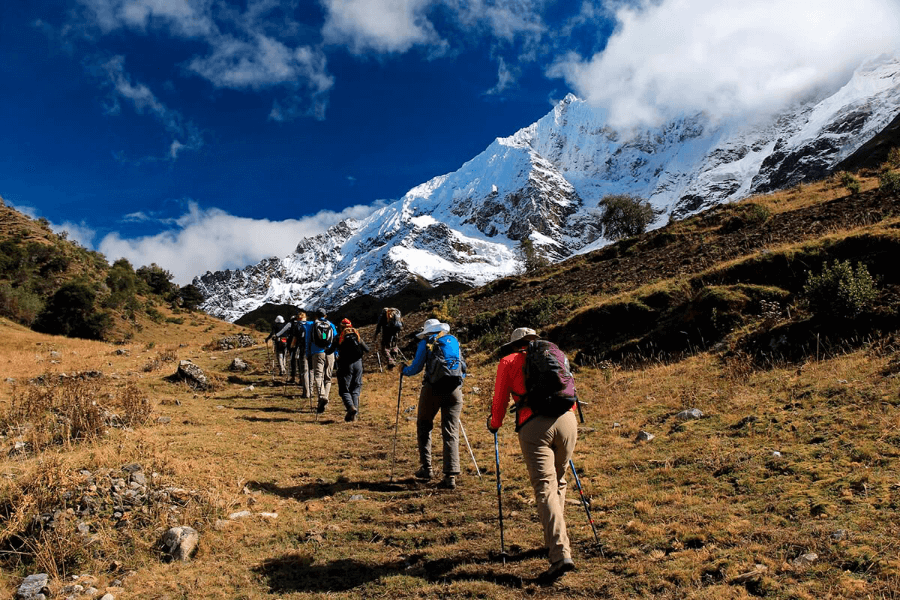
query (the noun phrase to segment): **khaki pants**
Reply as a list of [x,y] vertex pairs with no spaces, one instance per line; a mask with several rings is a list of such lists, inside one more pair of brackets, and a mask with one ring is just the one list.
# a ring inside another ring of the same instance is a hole
[[460,471],[460,466],[458,446],[459,440],[459,419],[463,405],[462,386],[459,386],[449,393],[443,394],[434,393],[431,385],[424,382],[420,394],[417,415],[417,437],[421,466],[431,469],[432,465],[431,441],[434,418],[440,410],[441,416],[441,431],[443,443],[442,455],[443,461],[443,474],[448,475],[457,475]]
[[519,430],[519,442],[534,491],[538,513],[543,529],[545,545],[548,550],[551,564],[571,556],[564,515],[565,497],[567,485],[565,474],[577,441],[577,420],[572,410],[557,418],[535,416]]
[[333,371],[335,359],[334,354],[327,354],[323,352],[312,355],[313,369],[313,376],[311,377],[313,388],[312,393],[313,397],[318,397],[319,405],[322,408],[327,405],[330,392]]

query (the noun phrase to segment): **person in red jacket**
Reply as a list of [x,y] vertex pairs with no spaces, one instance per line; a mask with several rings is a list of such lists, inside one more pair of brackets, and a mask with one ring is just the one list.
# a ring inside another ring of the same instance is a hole
[[542,576],[546,579],[554,580],[575,568],[571,555],[564,515],[565,497],[567,484],[565,474],[568,463],[573,454],[577,438],[577,421],[574,408],[555,418],[535,414],[527,404],[524,369],[526,349],[529,341],[538,339],[536,332],[529,328],[517,328],[512,334],[509,342],[500,348],[501,359],[497,369],[491,412],[486,425],[491,433],[496,433],[502,424],[512,397],[519,443],[535,496],[536,505],[543,530],[545,545],[549,552],[550,567]]

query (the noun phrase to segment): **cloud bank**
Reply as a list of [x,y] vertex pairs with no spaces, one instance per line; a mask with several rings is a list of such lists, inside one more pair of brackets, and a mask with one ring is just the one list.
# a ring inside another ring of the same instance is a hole
[[[340,212],[324,211],[312,216],[282,221],[238,217],[216,208],[203,209],[195,202],[189,202],[187,213],[174,220],[174,227],[154,235],[128,239],[124,238],[117,232],[107,234],[96,247],[111,262],[124,257],[137,267],[155,262],[172,273],[174,281],[180,285],[190,283],[193,277],[208,271],[243,268],[270,256],[283,257],[291,253],[302,238],[318,235],[331,226],[346,218],[363,219],[381,205],[349,207]],[[126,217],[128,221],[152,219],[143,213],[132,213]]]
[[772,111],[816,90],[836,85],[867,58],[900,49],[900,2],[894,0],[767,0],[663,0],[659,2],[644,1],[638,6],[624,5],[614,13],[618,26],[603,51],[587,59],[571,54],[558,61],[547,73],[565,78],[580,97],[607,110],[610,124],[619,127],[654,125],[685,112],[705,111],[718,118]]

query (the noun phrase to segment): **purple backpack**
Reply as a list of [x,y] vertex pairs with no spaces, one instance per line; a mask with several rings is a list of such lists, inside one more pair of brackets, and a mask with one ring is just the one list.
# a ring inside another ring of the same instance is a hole
[[554,343],[544,340],[535,340],[528,343],[524,369],[526,392],[526,405],[539,415],[551,417],[558,417],[571,410],[576,401],[576,394],[574,378],[569,370],[568,358]]

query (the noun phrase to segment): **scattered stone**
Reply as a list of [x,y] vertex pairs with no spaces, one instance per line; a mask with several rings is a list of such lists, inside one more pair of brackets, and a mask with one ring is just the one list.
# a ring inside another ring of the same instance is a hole
[[8,454],[10,457],[21,456],[27,454],[29,450],[29,443],[22,441],[17,441],[14,445],[10,450]]
[[5,381],[9,384],[15,384],[16,380],[14,378],[8,377],[7,377]]
[[143,468],[139,463],[131,463],[122,467],[122,471],[127,472],[125,473],[132,474],[142,472]]
[[474,386],[471,390],[472,393],[476,394],[480,394],[481,390],[479,386]]
[[61,358],[61,353],[55,350],[51,350],[50,353],[50,357],[56,359]]
[[110,593],[106,593],[99,599],[102,600],[115,600],[115,597]]
[[614,422],[613,424],[613,428],[620,428],[622,427],[621,423],[617,422]]
[[818,555],[815,553],[806,553],[794,559],[793,564],[799,567],[803,567],[811,565],[818,560]]
[[739,585],[744,585],[755,580],[759,580],[762,575],[766,573],[768,569],[765,565],[756,564],[754,570],[739,575],[733,578],[729,582],[730,584]]
[[353,495],[351,495],[349,499],[351,501],[360,501],[365,499],[363,495],[357,494]]
[[129,351],[123,348],[120,348],[115,351],[116,356],[117,355],[122,356],[127,356]]
[[242,333],[235,335],[226,337],[214,342],[216,349],[223,350],[229,350],[239,348],[251,347],[257,344],[252,336]]
[[235,357],[229,367],[230,370],[235,371],[244,371],[248,369],[249,365],[245,361],[238,357]]
[[272,519],[277,519],[278,517],[278,513],[270,512],[261,512],[257,513],[261,518]]
[[255,389],[253,385],[252,384],[245,388],[245,391],[253,391]]
[[77,584],[73,584],[64,587],[60,590],[62,594],[70,594],[79,595],[83,593],[84,589],[82,585]]
[[648,442],[654,439],[656,436],[653,434],[642,430],[638,434],[635,441],[642,442]]
[[233,513],[228,516],[228,519],[235,520],[249,517],[253,514],[248,510],[244,510]]
[[772,454],[773,457],[778,458],[782,457],[782,453],[779,451],[773,451]]
[[157,419],[157,423],[160,424],[168,424],[172,421],[171,417],[166,416],[162,416]]
[[200,390],[206,390],[210,388],[209,382],[206,376],[202,370],[190,360],[180,360],[177,372],[168,378],[172,381],[184,381],[192,388]]
[[841,529],[832,533],[830,537],[833,541],[839,541],[846,540],[849,536],[848,530]]
[[174,560],[183,561],[187,561],[195,554],[199,544],[199,533],[191,527],[185,526],[178,526],[168,530],[163,537],[161,544],[165,552]]
[[91,598],[95,597],[99,593],[98,589],[92,586],[84,590],[84,594],[90,596]]
[[27,576],[17,590],[15,598],[23,600],[44,600],[48,597],[50,592],[47,586],[49,582],[49,574],[35,574]]
[[703,412],[698,409],[694,408],[690,408],[680,412],[676,416],[676,418],[683,421],[699,419],[703,417]]

